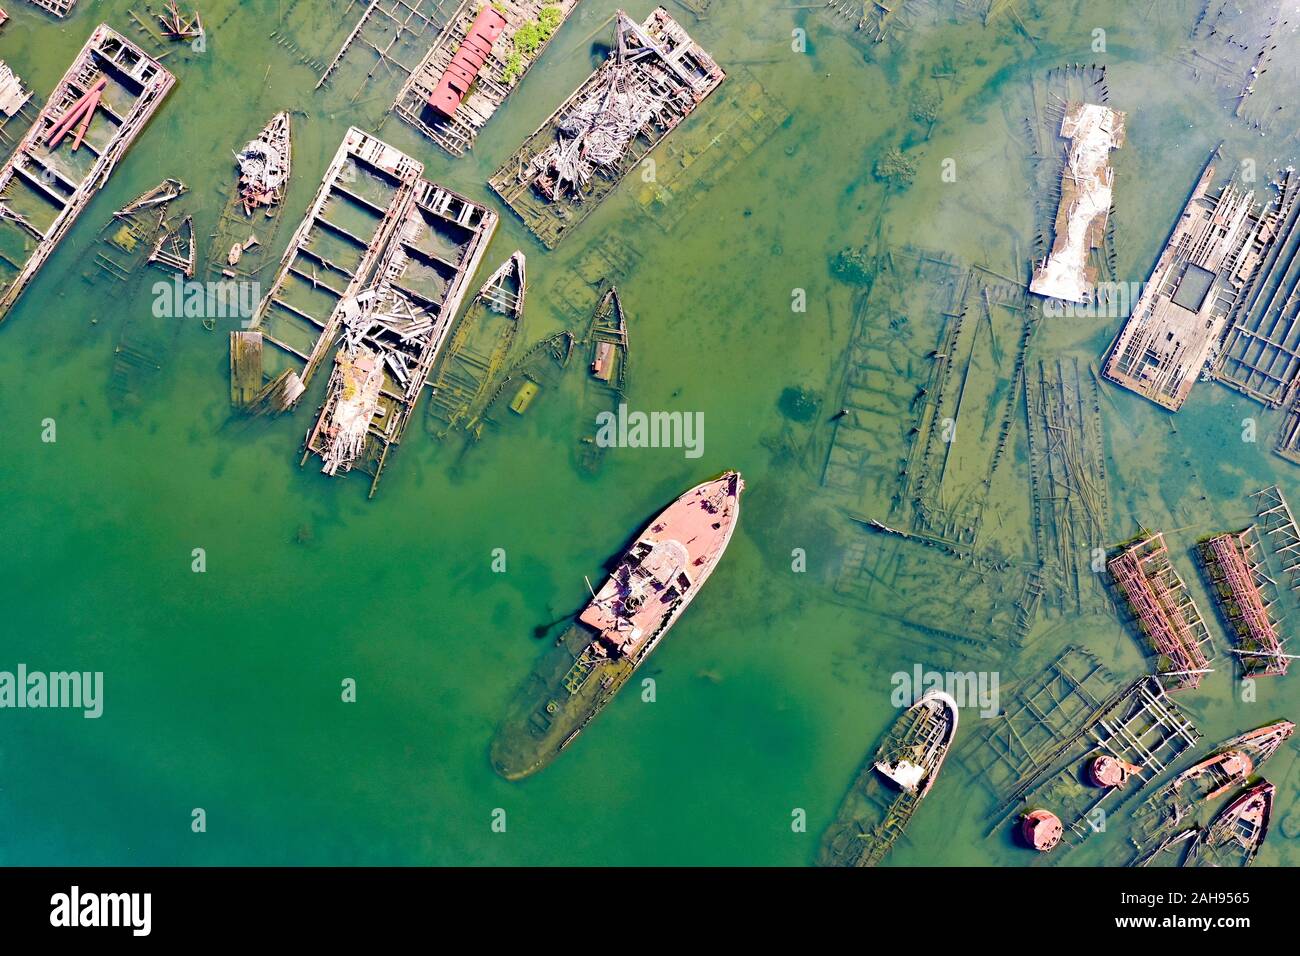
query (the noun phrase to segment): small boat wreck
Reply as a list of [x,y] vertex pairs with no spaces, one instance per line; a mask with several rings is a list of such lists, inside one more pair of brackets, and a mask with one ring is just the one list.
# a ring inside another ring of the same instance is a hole
[[247,217],[251,217],[256,209],[279,205],[283,200],[285,188],[290,178],[292,154],[290,118],[288,112],[280,112],[274,116],[257,138],[249,142],[235,157],[240,169],[238,188],[240,201]]
[[114,280],[125,282],[135,276],[146,261],[155,244],[167,227],[169,204],[187,192],[187,187],[181,181],[169,178],[141,194],[117,210],[101,230],[93,253],[86,262],[83,275],[87,282],[93,282],[105,275]]
[[597,415],[601,412],[616,412],[626,393],[628,369],[628,341],[627,318],[616,288],[611,285],[603,294],[578,345],[588,355],[588,368],[582,401],[583,407],[580,417],[585,429],[576,448],[576,464],[585,474],[594,474],[599,470],[606,449],[596,443]]
[[[289,112],[280,112],[275,115],[257,137],[247,143],[234,157],[239,170],[236,186],[223,211],[209,251],[208,269],[213,278],[252,279],[265,266],[265,255],[273,241],[281,222],[284,197],[292,172],[292,130]],[[266,241],[259,239],[251,221],[261,221]],[[259,210],[264,215],[255,219]]]
[[1168,840],[1168,835],[1194,821],[1199,810],[1248,780],[1295,732],[1295,723],[1283,720],[1266,725],[1225,741],[1209,756],[1183,771],[1150,798],[1134,815],[1144,836],[1133,841],[1141,847],[1149,846],[1153,841]]
[[179,273],[187,278],[194,278],[196,263],[196,248],[192,216],[186,215],[174,229],[166,226],[157,239],[148,258],[148,262]]
[[433,383],[429,412],[434,421],[433,430],[436,437],[443,438],[459,426],[474,434],[481,430],[483,412],[506,368],[506,364],[521,327],[526,293],[526,258],[517,249],[484,283],[456,327]]
[[1262,780],[1227,805],[1206,829],[1201,831],[1189,848],[1184,866],[1246,867],[1252,863],[1267,836],[1275,792],[1275,785]]
[[1054,231],[1054,244],[1050,254],[1035,268],[1029,291],[1042,296],[1077,303],[1087,302],[1094,291],[1098,269],[1089,262],[1092,250],[1101,246],[1112,203],[1114,171],[1109,162],[1109,152],[1123,145],[1125,114],[1096,103],[1075,103],[1067,107],[1059,134],[1071,143],[1061,179],[1061,195]]
[[844,799],[836,818],[823,835],[817,862],[821,866],[873,866],[882,860],[905,830],[911,818],[937,778],[958,727],[958,710],[955,700],[945,692],[931,691],[901,714],[887,734],[874,759],[864,766]]

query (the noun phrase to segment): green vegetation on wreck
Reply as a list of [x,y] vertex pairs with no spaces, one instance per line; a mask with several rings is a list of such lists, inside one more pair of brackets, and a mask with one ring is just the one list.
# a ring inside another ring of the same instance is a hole
[[543,6],[539,12],[538,19],[521,25],[515,32],[512,38],[512,49],[507,58],[503,81],[508,84],[512,82],[523,72],[526,62],[532,59],[557,30],[563,20],[558,6]]

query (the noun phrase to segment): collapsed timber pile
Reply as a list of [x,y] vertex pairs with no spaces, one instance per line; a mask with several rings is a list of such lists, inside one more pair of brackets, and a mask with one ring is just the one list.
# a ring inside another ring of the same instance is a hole
[[[0,263],[0,322],[97,191],[104,185],[114,168],[175,83],[175,77],[141,49],[105,25],[98,26],[93,33],[0,173],[0,248],[10,252]],[[73,154],[84,144],[92,155],[89,161]]]
[[1133,543],[1107,562],[1107,568],[1160,658],[1158,675],[1174,690],[1197,688],[1210,667],[1206,649],[1210,644],[1210,636],[1201,616],[1181,577],[1173,566],[1162,533],[1157,533]]
[[[324,405],[307,439],[305,456],[320,455],[327,475],[345,473],[356,466],[372,475],[372,497],[392,447],[399,442],[498,219],[494,213],[422,177],[423,165],[361,130],[350,129],[328,169],[319,192],[285,254],[271,288],[257,308],[248,332],[232,332],[232,399],[256,411],[283,411],[295,406],[332,348],[337,350]],[[266,369],[262,339],[271,343],[288,367]],[[270,381],[253,391],[270,371]]]
[[623,176],[721,84],[726,74],[663,8],[656,8],[642,25],[620,11],[616,14],[615,43],[609,59],[581,85],[493,176],[489,184],[547,247],[552,247],[613,191]]
[[[354,297],[343,299],[341,345],[324,407],[306,443],[307,452],[321,456],[324,473],[331,476],[359,465],[372,474],[372,497],[391,448],[400,441],[443,347],[470,279],[478,265],[497,223],[497,214],[437,185],[421,179],[402,223],[369,284]],[[382,387],[369,399],[369,383],[376,378]],[[353,399],[358,379],[364,383],[358,400]]]
[[1300,205],[1295,202],[1299,189],[1292,169],[1285,170],[1276,185],[1277,197],[1266,203],[1257,203],[1254,192],[1229,181],[1213,196],[1210,192],[1215,166],[1207,164],[1137,302],[1110,349],[1103,370],[1108,379],[1170,410],[1178,411],[1207,367],[1217,380],[1275,408],[1291,400],[1300,370],[1300,321],[1278,293],[1294,286]]
[[473,0],[462,0],[419,65],[402,85],[392,109],[399,117],[453,155],[460,156],[470,149],[479,133],[547,47],[580,0],[500,0],[486,7]]
[[1114,171],[1109,162],[1109,152],[1123,145],[1125,114],[1094,103],[1075,103],[1065,111],[1059,135],[1071,143],[1061,181],[1061,197],[1054,228],[1055,241],[1050,255],[1036,266],[1030,286],[1032,292],[1046,297],[1081,303],[1090,300],[1096,281],[1096,268],[1089,264],[1091,251],[1101,246],[1108,222],[1112,199]]
[[1235,632],[1245,674],[1250,677],[1285,675],[1289,660],[1282,650],[1283,644],[1271,611],[1272,602],[1266,595],[1271,583],[1263,569],[1255,529],[1251,527],[1239,533],[1229,533],[1210,537],[1197,548],[1210,581],[1212,591],[1225,617]]

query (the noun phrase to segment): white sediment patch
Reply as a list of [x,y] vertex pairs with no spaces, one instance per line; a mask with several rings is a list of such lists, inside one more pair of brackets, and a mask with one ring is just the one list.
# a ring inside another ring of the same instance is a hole
[[1086,302],[1091,295],[1096,277],[1088,262],[1089,251],[1100,244],[1111,204],[1114,172],[1108,161],[1110,150],[1121,146],[1124,138],[1124,114],[1099,104],[1071,104],[1062,121],[1061,136],[1072,141],[1062,179],[1061,202],[1055,225],[1055,240],[1051,253],[1035,270],[1029,289],[1039,295],[1074,302]]

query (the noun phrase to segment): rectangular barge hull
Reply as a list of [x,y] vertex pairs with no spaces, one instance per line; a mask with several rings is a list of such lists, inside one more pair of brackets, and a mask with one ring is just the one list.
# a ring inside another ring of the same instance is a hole
[[[483,5],[473,0],[464,0],[444,27],[418,67],[408,78],[399,92],[392,108],[397,116],[454,156],[461,156],[471,148],[478,134],[543,53],[580,0],[505,0],[492,6],[505,16],[506,25],[476,77],[472,86],[451,116],[443,115],[429,105],[430,99]],[[523,27],[537,24],[543,8],[558,11],[558,23],[527,59],[513,48],[515,35]]]
[[[98,190],[177,81],[173,75],[134,44],[107,26],[101,24],[92,34],[0,174],[0,323]],[[69,112],[89,104],[89,125],[76,118],[77,135],[58,135],[58,128]]]
[[491,187],[548,249],[553,247],[615,190],[623,178],[724,81],[726,73],[661,6],[640,25],[620,10],[616,15],[615,42],[610,56],[522,145],[489,181]]

